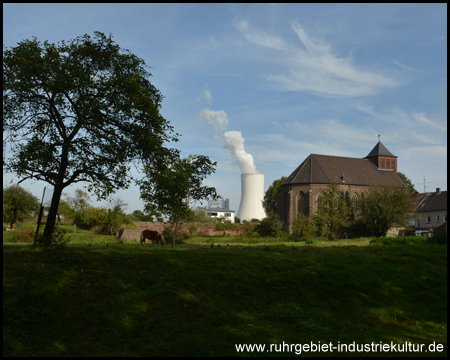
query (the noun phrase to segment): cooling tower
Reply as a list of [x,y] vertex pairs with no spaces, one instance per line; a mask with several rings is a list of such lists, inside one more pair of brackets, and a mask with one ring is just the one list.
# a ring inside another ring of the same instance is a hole
[[242,220],[260,219],[260,220],[266,217],[263,205],[262,203],[264,199],[264,174],[254,173],[256,174],[241,174],[241,199],[239,208],[237,216]]

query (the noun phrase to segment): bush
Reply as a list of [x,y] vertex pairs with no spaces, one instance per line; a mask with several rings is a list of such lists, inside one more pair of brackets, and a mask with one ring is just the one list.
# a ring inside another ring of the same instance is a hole
[[[65,248],[72,239],[68,236],[66,235],[66,231],[65,229],[57,228],[55,227],[52,234],[51,242],[52,243],[48,244],[51,248]],[[44,233],[39,233],[37,241],[37,245],[42,245],[46,246],[47,244],[42,240],[43,234]]]
[[265,218],[256,226],[255,231],[261,236],[272,236],[277,238],[278,239],[283,228],[283,222],[280,220],[278,215],[274,214],[268,214],[270,215]]
[[438,244],[440,245],[447,244],[447,233],[448,232],[445,231],[435,234],[430,238],[428,238],[428,243]]
[[190,236],[194,235],[198,229],[198,226],[194,225],[196,224],[191,223],[188,227],[188,229]]
[[247,221],[244,220],[243,225],[243,235],[247,237],[258,237],[259,235],[260,234],[256,231],[256,227],[257,225],[258,224]]
[[35,231],[23,229],[17,229],[17,230],[6,233],[3,238],[3,242],[6,243],[33,243],[34,239]]
[[401,245],[420,244],[424,244],[428,242],[428,238],[421,236],[404,236],[402,237],[382,237],[376,238],[370,241],[371,244],[396,245]]
[[216,231],[235,230],[238,228],[238,225],[234,223],[228,222],[224,222],[216,221],[214,225],[214,230]]

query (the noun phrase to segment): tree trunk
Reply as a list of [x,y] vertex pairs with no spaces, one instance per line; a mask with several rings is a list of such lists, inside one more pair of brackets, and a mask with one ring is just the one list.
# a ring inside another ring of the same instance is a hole
[[52,240],[52,235],[56,222],[57,212],[63,188],[61,185],[56,185],[54,188],[50,209],[48,214],[47,221],[44,231],[43,237],[41,241],[42,241],[41,245],[50,245]]

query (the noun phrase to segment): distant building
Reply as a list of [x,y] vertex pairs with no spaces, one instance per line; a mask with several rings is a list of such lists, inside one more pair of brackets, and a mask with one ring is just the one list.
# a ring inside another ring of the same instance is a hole
[[310,154],[288,177],[282,184],[278,198],[278,212],[282,220],[289,225],[297,219],[297,214],[301,212],[308,216],[314,214],[317,210],[319,198],[334,178],[338,181],[338,186],[342,192],[347,192],[356,211],[358,203],[366,190],[371,186],[378,186],[385,185],[406,188],[406,186],[397,174],[397,158],[379,141],[365,158],[355,158],[325,155]]
[[225,221],[234,223],[235,221],[235,211],[229,209],[229,199],[224,199],[226,200],[219,199],[221,200],[208,201],[208,207],[204,209],[209,217],[214,218],[221,218],[221,217],[225,219]]
[[415,235],[431,236],[436,231],[443,230],[447,231],[447,191],[442,191],[438,187],[435,192],[421,193],[415,195],[415,207],[414,211],[416,214],[414,228]]

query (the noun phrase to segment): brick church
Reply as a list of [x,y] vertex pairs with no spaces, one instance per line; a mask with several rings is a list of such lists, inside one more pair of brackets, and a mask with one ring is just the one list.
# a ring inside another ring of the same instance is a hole
[[316,213],[318,200],[321,194],[327,187],[333,178],[338,181],[338,187],[344,192],[348,191],[354,208],[356,208],[359,200],[368,187],[386,185],[396,187],[407,187],[397,174],[397,158],[379,141],[365,158],[356,158],[311,154],[296,168],[282,184],[278,198],[278,211],[282,221],[289,225],[296,219],[299,212],[309,215]]

